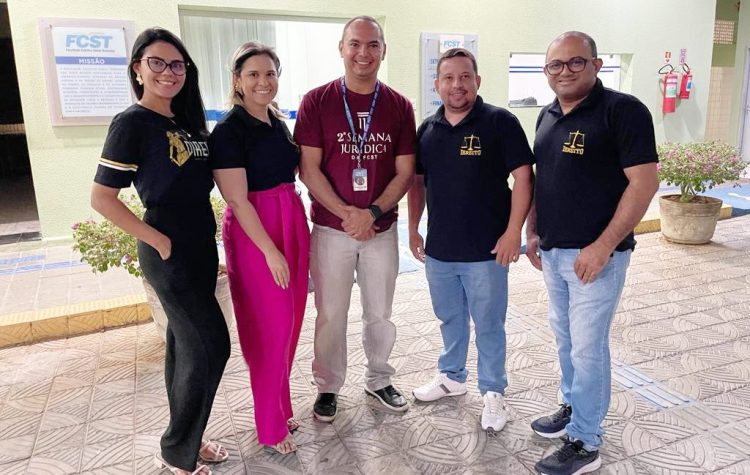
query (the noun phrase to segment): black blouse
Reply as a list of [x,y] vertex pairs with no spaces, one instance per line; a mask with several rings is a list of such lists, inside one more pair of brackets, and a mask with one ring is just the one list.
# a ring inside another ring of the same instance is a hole
[[215,127],[210,136],[208,142],[211,153],[211,165],[213,169],[246,168],[248,191],[260,191],[270,189],[284,183],[293,183],[295,179],[295,170],[299,163],[299,148],[294,142],[284,122],[269,113],[271,125],[263,122],[250,115],[241,105],[235,105],[221,120]]
[[209,159],[209,150],[204,136],[199,132],[188,130],[178,117],[171,119],[135,103],[112,119],[94,181],[105,186],[116,188],[127,188],[133,183],[145,207],[206,205],[213,183]]

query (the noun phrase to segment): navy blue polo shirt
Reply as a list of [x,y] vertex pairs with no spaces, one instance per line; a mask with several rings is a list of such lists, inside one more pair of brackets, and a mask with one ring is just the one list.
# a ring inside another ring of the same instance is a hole
[[294,142],[284,122],[270,114],[271,125],[252,117],[241,105],[235,105],[217,124],[210,135],[208,143],[211,154],[211,164],[214,169],[245,168],[247,177],[248,191],[260,191],[273,188],[283,183],[293,183],[295,179],[295,170],[299,163],[299,148]]
[[516,117],[504,109],[487,104],[478,96],[472,109],[461,122],[453,126],[445,119],[443,105],[435,114],[424,121],[418,130],[417,173],[424,174],[428,212],[428,227],[425,249],[427,255],[438,260],[452,262],[476,262],[496,259],[491,252],[500,236],[505,232],[510,217],[511,191],[508,185],[509,174],[518,167],[531,164],[533,159],[525,133]]
[[[603,87],[598,78],[594,87],[588,96],[567,114],[563,115],[557,100],[542,109],[537,121],[534,148],[536,168],[535,204],[537,213],[537,229],[540,239],[540,247],[545,250],[553,248],[583,248],[595,241],[611,221],[628,182],[623,169],[647,163],[658,162],[652,118],[646,106],[635,97]],[[615,249],[622,251],[636,247],[633,231]]]

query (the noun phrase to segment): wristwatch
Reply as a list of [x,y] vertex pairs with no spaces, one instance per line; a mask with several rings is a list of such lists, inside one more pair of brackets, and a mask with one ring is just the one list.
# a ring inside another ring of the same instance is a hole
[[368,207],[368,209],[374,218],[376,220],[380,218],[382,216],[383,212],[379,206],[373,204]]

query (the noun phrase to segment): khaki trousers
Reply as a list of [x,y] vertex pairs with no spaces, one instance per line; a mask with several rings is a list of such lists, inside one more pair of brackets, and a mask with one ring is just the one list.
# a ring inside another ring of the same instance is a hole
[[387,363],[396,338],[396,326],[390,321],[396,279],[398,272],[398,247],[397,228],[395,222],[391,228],[364,242],[355,240],[342,231],[318,225],[313,226],[311,239],[310,268],[315,290],[315,303],[317,311],[314,346],[313,377],[320,393],[338,393],[345,382],[347,363],[347,319],[355,270],[361,295],[363,331],[362,342],[367,362],[365,376],[365,383],[368,389],[377,390],[389,385],[395,369]]

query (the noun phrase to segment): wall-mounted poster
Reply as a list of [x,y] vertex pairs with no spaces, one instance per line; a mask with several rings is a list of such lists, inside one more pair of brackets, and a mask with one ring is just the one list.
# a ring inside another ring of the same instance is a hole
[[436,112],[442,102],[434,86],[434,82],[437,76],[437,63],[441,54],[449,49],[459,47],[467,49],[477,57],[478,35],[426,33],[421,33],[420,39],[421,47],[421,86],[420,111],[422,120]]
[[39,23],[50,117],[53,126],[108,124],[113,116],[128,107],[134,100],[127,75],[130,51],[134,35],[134,25],[133,21],[82,19],[40,18]]

